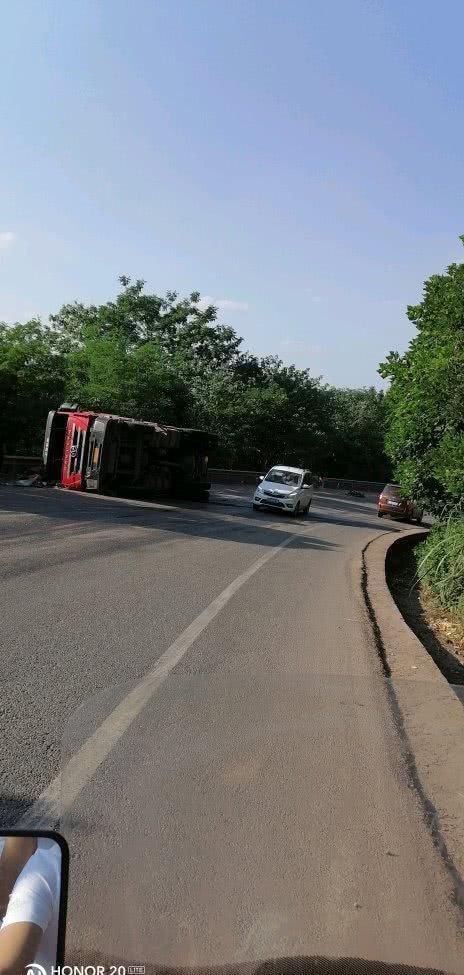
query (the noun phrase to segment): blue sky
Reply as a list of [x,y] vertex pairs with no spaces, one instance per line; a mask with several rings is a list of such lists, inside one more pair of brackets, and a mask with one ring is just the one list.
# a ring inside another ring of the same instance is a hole
[[278,0],[131,0],[20,0],[2,9],[0,203],[0,319],[11,321],[51,313],[67,300],[100,301],[114,295],[119,273],[145,278],[151,290],[199,291],[219,303],[221,318],[244,336],[245,346],[260,354],[275,353],[340,386],[382,385],[375,368],[390,348],[405,348],[413,332],[403,310],[420,296],[423,279],[464,256],[457,236],[464,231],[464,130],[462,48],[464,9],[461,0],[439,4],[425,0]]

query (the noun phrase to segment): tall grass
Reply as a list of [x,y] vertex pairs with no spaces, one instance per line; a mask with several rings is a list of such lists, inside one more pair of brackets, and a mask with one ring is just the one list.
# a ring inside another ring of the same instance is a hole
[[461,510],[450,515],[446,521],[438,522],[433,528],[425,542],[417,548],[418,579],[426,583],[437,597],[440,603],[464,624],[464,514]]

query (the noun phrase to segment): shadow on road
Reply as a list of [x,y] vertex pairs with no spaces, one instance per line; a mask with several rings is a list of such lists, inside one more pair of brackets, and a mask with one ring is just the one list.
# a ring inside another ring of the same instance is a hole
[[[296,956],[216,966],[202,967],[170,967],[148,963],[142,964],[145,975],[452,975],[444,969],[427,968],[351,957],[337,958],[330,958],[319,956]],[[118,971],[118,967],[121,963],[121,958],[107,958],[96,951],[87,959],[80,950],[77,954],[67,953],[66,963],[72,965],[103,966],[104,971]],[[141,965],[138,958],[136,964]]]
[[[4,581],[43,570],[44,556],[39,544],[44,541],[69,542],[69,546],[56,546],[54,551],[47,550],[47,567],[79,563],[91,558],[141,550],[148,546],[164,544],[170,532],[178,538],[205,538],[259,546],[277,547],[288,536],[292,537],[291,545],[293,549],[329,551],[339,548],[338,544],[303,530],[312,525],[334,525],[347,528],[374,529],[398,533],[402,528],[391,522],[377,525],[372,507],[330,499],[316,494],[309,517],[293,519],[286,512],[252,512],[251,505],[239,504],[227,511],[217,507],[186,502],[156,505],[77,494],[52,489],[2,488],[0,494],[1,540],[19,545],[14,558],[4,566],[1,576]],[[127,525],[142,530],[129,535],[113,530]],[[155,531],[147,536],[147,529]]]
[[[227,514],[205,506],[168,508],[138,505],[96,497],[90,497],[47,489],[23,489],[0,489],[0,515],[13,516],[2,527],[2,540],[23,541],[33,538],[35,543],[49,539],[52,530],[54,539],[79,537],[93,539],[97,533],[128,525],[141,529],[155,529],[158,534],[148,539],[144,532],[129,538],[101,536],[98,540],[98,554],[105,555],[142,548],[148,545],[161,544],[166,540],[166,533],[172,532],[179,536],[190,536],[274,547],[280,544],[288,534],[292,536],[292,547],[304,550],[311,548],[329,550],[339,547],[334,543],[297,530],[310,525],[311,519],[291,519],[288,515],[272,514],[267,516],[250,512],[243,516],[235,512]],[[5,568],[4,579],[43,567],[43,556],[39,552],[36,559],[33,544],[25,557],[19,553],[14,565]],[[47,554],[47,565],[86,560],[90,554],[84,542],[80,551]],[[28,524],[23,521],[23,515],[32,515],[33,519]],[[42,519],[38,524],[34,517]]]
[[361,521],[359,518],[341,517],[332,516],[332,514],[321,514],[316,510],[312,509],[311,521],[321,524],[332,524],[345,527],[358,528],[378,528],[379,531],[386,532],[400,532],[401,528],[393,524],[392,522],[388,523],[371,524],[365,520]]
[[[38,796],[14,795],[3,792],[0,795],[0,831],[10,829],[21,828],[21,820],[36,800]],[[77,817],[68,811],[66,815],[66,829],[69,834],[75,831],[83,835],[95,832],[95,827],[81,817]],[[60,825],[54,814],[48,814],[44,805],[44,813],[40,820],[40,827],[33,827],[44,829],[60,829]]]
[[[152,539],[131,537],[126,542],[121,539],[98,540],[98,551],[83,545],[78,552],[65,551],[60,555],[46,554],[46,568],[63,565],[70,565],[118,553],[139,551],[155,544],[162,544],[163,538]],[[245,542],[250,544],[276,546],[285,539],[285,533],[269,532],[263,535],[262,531],[253,533],[253,537],[233,539],[233,532],[224,532],[220,529],[209,532],[201,531],[196,526],[189,529],[184,526],[171,526],[169,530],[164,526],[155,526],[145,525],[141,527],[158,527],[162,531],[175,531],[177,536],[182,535],[197,537],[219,538],[224,541],[232,541]],[[44,570],[44,557],[42,552],[35,556],[31,555],[0,571],[0,578],[5,581]],[[295,535],[291,543],[292,547],[300,550],[332,550],[339,547],[334,543],[312,536],[306,537]],[[87,533],[93,540],[99,528],[95,526]],[[107,523],[100,523],[100,531],[107,527]]]
[[346,511],[348,515],[350,512],[358,514],[363,514],[366,516],[377,517],[377,509],[370,501],[363,504],[342,498],[338,499],[329,498],[321,494],[316,493],[313,497],[313,504],[328,510],[337,510]]
[[31,797],[19,795],[8,795],[2,792],[0,795],[0,829],[14,828],[31,804]]

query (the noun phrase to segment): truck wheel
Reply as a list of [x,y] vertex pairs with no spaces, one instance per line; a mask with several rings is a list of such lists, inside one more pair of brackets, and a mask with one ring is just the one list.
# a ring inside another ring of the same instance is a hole
[[383,513],[380,511],[378,511],[378,518],[382,518],[383,517]]

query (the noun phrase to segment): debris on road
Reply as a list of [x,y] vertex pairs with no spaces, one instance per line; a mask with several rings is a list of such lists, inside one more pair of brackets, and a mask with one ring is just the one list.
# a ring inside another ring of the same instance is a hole
[[27,476],[17,479],[8,481],[4,480],[0,481],[0,487],[35,487],[40,488],[51,487],[55,486],[55,482],[49,481],[44,481],[38,473],[31,476]]
[[32,476],[16,480],[15,483],[18,486],[28,487],[32,486],[39,487],[46,486],[46,482],[43,481],[38,473]]

